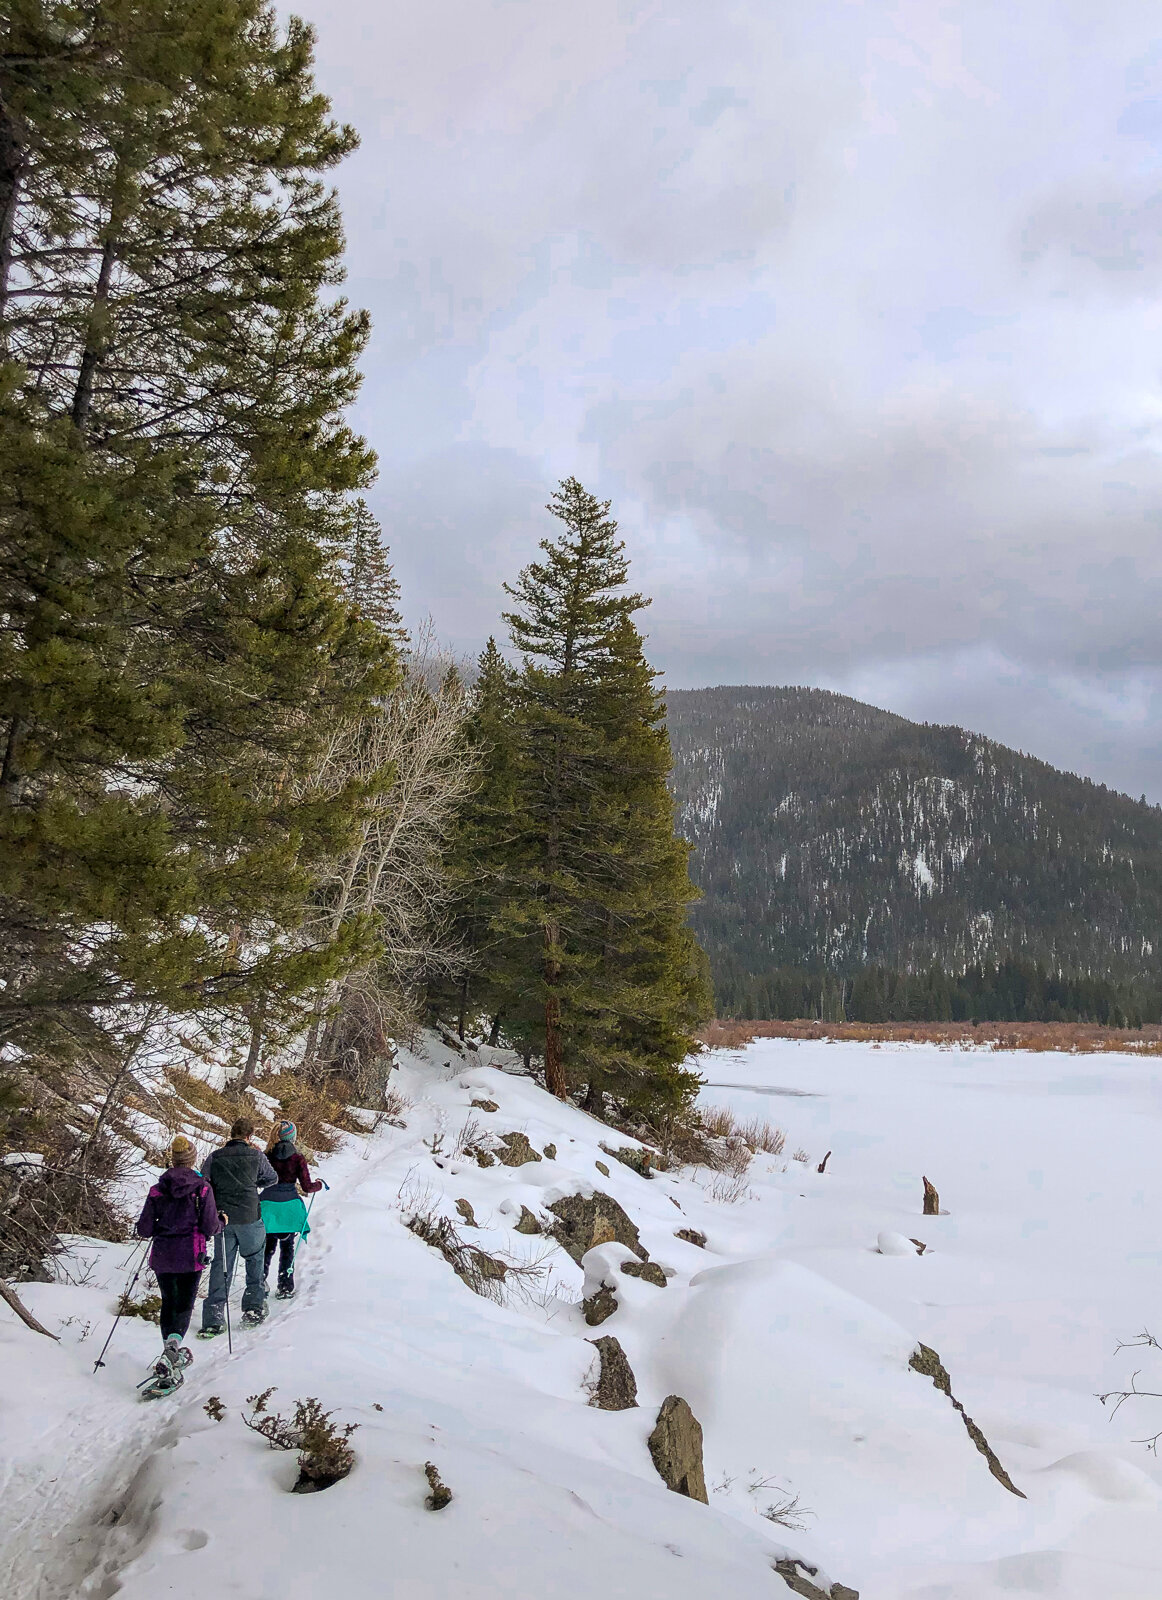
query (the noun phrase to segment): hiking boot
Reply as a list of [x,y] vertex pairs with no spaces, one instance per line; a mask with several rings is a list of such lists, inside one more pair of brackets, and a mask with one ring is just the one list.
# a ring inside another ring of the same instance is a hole
[[267,1312],[265,1305],[260,1309],[244,1310],[242,1317],[242,1326],[248,1328],[257,1327],[266,1320]]
[[191,1364],[193,1359],[192,1352],[181,1344],[179,1335],[171,1334],[166,1340],[163,1355],[172,1370],[180,1371]]
[[197,1338],[206,1340],[212,1339],[226,1333],[226,1328],[224,1323],[219,1324],[212,1324],[204,1326],[198,1331]]
[[288,1277],[279,1279],[277,1290],[277,1298],[282,1299],[288,1299],[293,1297],[295,1293],[295,1285],[293,1275]]

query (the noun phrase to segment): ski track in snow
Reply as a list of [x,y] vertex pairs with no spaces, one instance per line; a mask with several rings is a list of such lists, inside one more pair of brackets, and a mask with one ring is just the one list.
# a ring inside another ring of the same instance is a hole
[[[1162,1070],[1150,1060],[767,1040],[702,1059],[706,1101],[778,1119],[788,1133],[782,1157],[757,1156],[738,1204],[716,1202],[711,1173],[640,1177],[602,1151],[630,1141],[501,1069],[501,1051],[459,1061],[434,1042],[427,1060],[404,1053],[396,1084],[414,1100],[406,1128],[352,1141],[321,1166],[328,1180],[298,1264],[299,1295],[234,1345],[192,1343],[196,1360],[179,1395],[143,1406],[132,1394],[158,1344],[155,1326],[122,1322],[102,1373],[92,1376],[127,1247],[94,1246],[94,1286],[25,1285],[28,1304],[65,1342],[53,1346],[0,1309],[0,1591],[8,1600],[307,1599],[341,1588],[344,1600],[702,1600],[714,1590],[742,1600],[789,1593],[770,1565],[788,1546],[870,1600],[1156,1600],[1162,1592],[1160,1465],[1134,1440],[1162,1425],[1162,1403],[1110,1419],[1092,1396],[1141,1368],[1143,1387],[1162,1388],[1162,1354],[1113,1350],[1146,1324],[1162,1335],[1162,1176],[1156,1156],[1162,1120]],[[521,1204],[544,1216],[546,1199],[590,1185],[619,1199],[670,1278],[666,1289],[617,1275],[618,1312],[597,1330],[579,1316],[582,1271],[543,1240],[512,1231]],[[275,1410],[310,1394],[358,1424],[355,1472],[323,1495],[291,1496],[295,1457],[271,1451],[238,1420],[246,1396],[275,1383]],[[553,1266],[548,1289],[501,1306],[472,1295],[437,1254],[402,1227],[401,1204],[419,1201],[454,1219],[468,1242]],[[664,1490],[644,1446],[662,1397],[684,1395],[704,1427],[709,1510]],[[536,1149],[554,1142],[558,1157],[511,1170],[438,1155],[471,1116],[488,1132],[526,1131]],[[618,1336],[638,1377],[639,1409],[607,1414],[585,1405],[592,1337]],[[1018,1501],[993,1479],[946,1398],[906,1363],[918,1339],[940,1351],[957,1394],[1028,1499]],[[439,1515],[424,1509],[424,1460],[435,1460],[456,1499]],[[796,1494],[808,1515],[796,1531],[770,1524],[760,1512]],[[920,1173],[938,1185],[946,1215],[920,1216]],[[708,1234],[706,1251],[673,1237],[685,1225]],[[481,1228],[464,1228],[453,1206],[469,1199]],[[230,1416],[216,1424],[202,1410],[214,1393]],[[912,1235],[929,1244],[923,1257],[901,1253]],[[482,1096],[500,1102],[493,1115],[470,1108]]]

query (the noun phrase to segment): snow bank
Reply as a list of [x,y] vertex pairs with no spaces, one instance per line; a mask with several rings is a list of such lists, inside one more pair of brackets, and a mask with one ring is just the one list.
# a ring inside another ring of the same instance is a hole
[[[90,1370],[124,1276],[125,1247],[73,1247],[81,1283],[26,1286],[29,1305],[63,1342],[40,1339],[0,1310],[0,1593],[46,1600],[246,1595],[249,1600],[305,1600],[334,1590],[346,1600],[617,1600],[775,1597],[788,1592],[771,1566],[789,1548],[873,1600],[976,1600],[995,1595],[1144,1600],[1162,1593],[1157,1465],[1130,1441],[1142,1425],[1124,1414],[1112,1428],[1091,1393],[1129,1366],[1109,1368],[1114,1338],[1158,1316],[1157,1255],[1146,1248],[1162,1212],[1149,1139],[1127,1132],[1154,1099],[1145,1063],[1103,1059],[1103,1094],[1075,1092],[1074,1065],[993,1055],[970,1064],[942,1053],[765,1041],[722,1065],[731,1085],[704,1091],[744,1115],[778,1113],[791,1152],[835,1151],[824,1176],[811,1160],[756,1157],[741,1201],[724,1205],[706,1173],[639,1175],[602,1151],[621,1137],[547,1096],[498,1050],[471,1064],[404,1052],[394,1086],[411,1101],[403,1126],[349,1139],[322,1167],[332,1189],[317,1201],[299,1263],[300,1295],[227,1350],[197,1343],[188,1383],[175,1399],[143,1407],[131,1398],[158,1336],[143,1322],[123,1322],[103,1372]],[[247,1396],[275,1385],[275,1410],[311,1395],[355,1424],[356,1470],[322,1495],[291,1495],[296,1463],[241,1425]],[[579,1266],[546,1235],[515,1231],[526,1211],[547,1228],[556,1200],[606,1193],[631,1217],[665,1285],[624,1271],[631,1250],[599,1242]],[[669,1393],[687,1399],[703,1429],[709,1507],[667,1491],[645,1442]],[[404,1226],[414,1213],[447,1218],[462,1240],[508,1265],[501,1303],[473,1294],[440,1253]],[[955,1389],[1028,1499],[1009,1494],[991,1474],[947,1396],[908,1364],[919,1339],[940,1350]],[[637,1377],[638,1408],[606,1413],[588,1405],[597,1336],[617,1337]],[[523,1133],[541,1158],[513,1168],[456,1155],[473,1123],[488,1134]],[[618,1307],[598,1329],[586,1326],[579,1302],[604,1282]],[[441,1513],[426,1510],[425,1462],[433,1461],[455,1497]],[[920,1218],[920,1171],[938,1181],[949,1215]],[[218,1423],[203,1408],[214,1395],[228,1414]]]

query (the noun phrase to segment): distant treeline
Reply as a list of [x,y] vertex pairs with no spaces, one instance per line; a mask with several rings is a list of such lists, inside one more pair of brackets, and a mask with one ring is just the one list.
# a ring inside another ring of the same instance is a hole
[[820,971],[776,969],[760,974],[718,969],[715,974],[717,1014],[725,1018],[882,1022],[931,1021],[1013,1021],[1086,1022],[1123,1028],[1162,1021],[1162,985],[1119,983],[1106,978],[1052,974],[1034,962],[1014,958],[972,966],[958,974],[934,966],[914,974],[873,965],[847,976]]

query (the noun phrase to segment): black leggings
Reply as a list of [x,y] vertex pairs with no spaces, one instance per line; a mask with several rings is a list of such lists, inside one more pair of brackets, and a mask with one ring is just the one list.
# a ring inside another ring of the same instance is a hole
[[161,1332],[164,1340],[172,1333],[183,1339],[187,1331],[195,1302],[200,1275],[200,1271],[178,1273],[160,1272],[155,1273],[159,1286],[162,1301],[160,1317]]
[[276,1234],[267,1234],[265,1246],[264,1267],[264,1276],[268,1274],[276,1245],[279,1245],[279,1270],[278,1275],[280,1283],[289,1280],[292,1276],[292,1265],[298,1236],[296,1232]]

